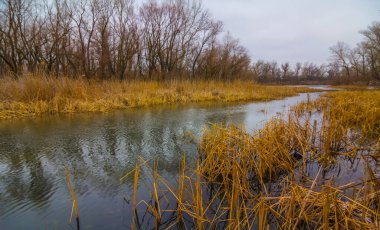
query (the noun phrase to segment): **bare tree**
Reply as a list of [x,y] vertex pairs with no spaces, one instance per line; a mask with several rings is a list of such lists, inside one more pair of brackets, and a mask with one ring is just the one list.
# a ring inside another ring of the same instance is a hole
[[115,11],[113,22],[113,26],[115,45],[114,43],[115,55],[115,71],[119,79],[121,80],[125,79],[126,74],[132,75],[133,71],[137,71],[138,67],[139,67],[138,63],[139,55],[140,38],[138,32],[138,27],[134,11],[134,7],[132,2],[128,0],[116,0],[115,5]]
[[365,38],[364,42],[362,44],[366,54],[366,58],[370,69],[371,71],[371,76],[376,79],[380,81],[380,22],[374,22],[372,25],[367,28],[367,30],[362,31],[361,34],[363,34]]
[[29,31],[30,25],[29,23],[34,21],[34,16],[32,13],[32,2],[25,0],[1,0],[0,3],[0,40],[0,57],[7,66],[9,70],[17,75],[21,74],[24,65],[28,57],[28,48],[27,46],[30,40],[34,38],[38,31]]
[[295,66],[294,73],[295,80],[298,80],[299,79],[302,67],[302,64],[299,62],[297,62]]
[[358,46],[350,51],[349,56],[349,61],[352,69],[355,73],[355,75],[357,79],[366,77],[368,73],[367,68],[366,56],[366,52],[364,47],[362,44],[358,44]]
[[351,52],[349,47],[346,43],[342,42],[338,42],[337,44],[329,48],[332,54],[332,60],[337,63],[338,66],[344,69],[345,73],[347,77],[350,77],[350,69],[349,58],[350,52]]
[[288,79],[290,76],[290,66],[288,62],[284,62],[286,63],[281,64],[281,80],[283,80],[283,81]]

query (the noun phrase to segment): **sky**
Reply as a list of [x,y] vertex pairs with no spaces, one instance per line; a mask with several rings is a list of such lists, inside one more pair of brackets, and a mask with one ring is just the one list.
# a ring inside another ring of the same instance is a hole
[[365,30],[373,21],[380,21],[380,0],[203,0],[203,4],[211,13],[214,19],[221,20],[224,24],[224,30],[230,32],[234,38],[238,38],[241,44],[248,49],[250,55],[253,61],[262,60],[284,62],[288,61],[292,64],[299,62],[312,62],[318,64],[328,63],[330,56],[329,47],[335,45],[338,41],[342,41],[353,47],[363,40],[363,36],[358,31]]

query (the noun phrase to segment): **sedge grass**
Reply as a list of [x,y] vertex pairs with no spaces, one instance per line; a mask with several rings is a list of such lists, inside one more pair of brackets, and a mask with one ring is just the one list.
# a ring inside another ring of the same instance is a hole
[[230,102],[243,101],[258,101],[269,100],[297,95],[298,93],[316,91],[308,88],[298,88],[279,86],[272,86],[258,85],[251,81],[235,81],[231,82],[209,81],[172,81],[168,82],[144,81],[100,81],[66,78],[56,78],[45,76],[28,75],[17,79],[4,78],[0,80],[0,119],[46,114],[85,112],[103,112],[115,109],[123,109],[131,107],[140,107],[167,104],[214,101]]

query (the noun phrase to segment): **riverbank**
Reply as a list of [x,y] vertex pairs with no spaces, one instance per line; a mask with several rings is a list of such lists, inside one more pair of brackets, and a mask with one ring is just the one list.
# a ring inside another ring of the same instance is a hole
[[150,82],[138,81],[129,82],[123,81],[90,81],[82,79],[58,78],[35,76],[29,76],[18,79],[0,79],[0,119],[5,119],[46,114],[89,112],[104,112],[116,109],[122,109],[134,107],[144,107],[165,104],[216,101],[228,102],[247,101],[263,101],[277,99],[296,95],[300,93],[317,91],[317,90],[304,87],[293,87],[260,85],[250,81],[236,81],[230,82],[208,81],[193,81]]
[[380,87],[375,85],[376,86],[359,85],[332,85],[329,87],[336,89],[353,90],[371,90],[380,89]]

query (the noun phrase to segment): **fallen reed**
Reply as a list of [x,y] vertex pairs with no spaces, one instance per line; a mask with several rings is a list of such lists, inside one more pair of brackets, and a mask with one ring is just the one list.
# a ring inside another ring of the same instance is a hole
[[29,75],[16,79],[4,78],[0,80],[0,119],[4,119],[16,117],[31,116],[43,114],[70,113],[81,112],[103,112],[115,109],[123,109],[131,107],[140,107],[164,104],[169,104],[214,101],[228,102],[243,101],[255,101],[270,100],[290,96],[297,95],[298,93],[316,91],[308,88],[298,88],[279,86],[272,86],[258,85],[251,81],[234,81],[230,82],[212,81],[169,81],[165,82],[149,81],[118,81],[114,80],[100,81],[81,79],[65,78],[67,77],[57,78],[46,76]]

